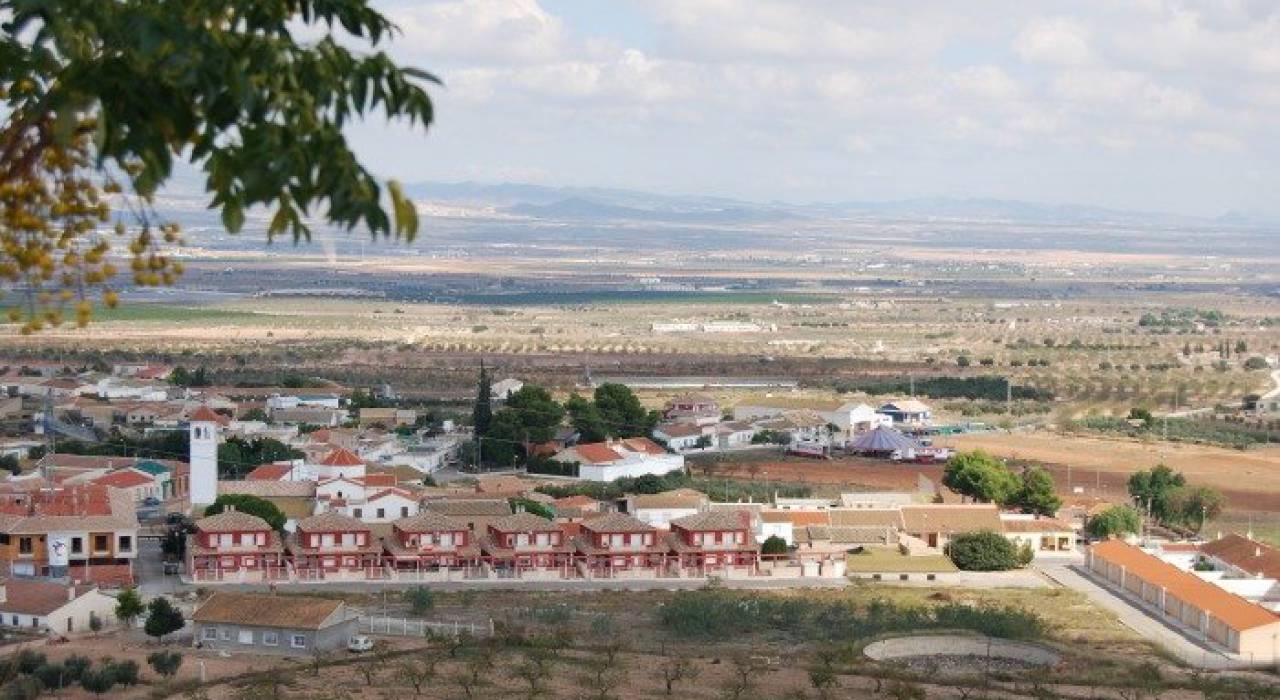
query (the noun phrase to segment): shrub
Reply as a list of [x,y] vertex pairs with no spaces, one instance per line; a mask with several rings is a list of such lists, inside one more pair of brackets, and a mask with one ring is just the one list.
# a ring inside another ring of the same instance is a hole
[[776,535],[771,535],[762,543],[761,554],[772,555],[786,554],[788,550],[787,542],[782,538]]
[[428,588],[424,586],[417,586],[405,591],[404,596],[410,607],[411,612],[416,615],[420,615],[424,614],[434,607],[434,593]]
[[947,547],[946,551],[951,560],[959,569],[967,571],[1003,571],[1017,568],[1021,565],[1017,548],[1001,534],[990,531],[983,531],[972,533],[966,533],[953,538]]
[[175,675],[183,660],[182,653],[175,651],[162,651],[154,652],[148,655],[147,662],[156,673],[166,678],[171,677]]

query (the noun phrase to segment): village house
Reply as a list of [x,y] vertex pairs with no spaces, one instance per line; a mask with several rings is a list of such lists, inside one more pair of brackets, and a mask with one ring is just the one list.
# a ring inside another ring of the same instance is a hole
[[717,448],[724,450],[751,446],[758,431],[754,425],[745,421],[728,421],[714,426],[714,443]]
[[1280,615],[1246,600],[1123,541],[1113,539],[1097,543],[1085,549],[1087,567],[1098,579],[1166,622],[1254,662],[1272,662],[1280,659],[1276,642],[1280,635]]
[[1216,585],[1276,612],[1280,612],[1280,550],[1247,536],[1231,533],[1202,544],[1196,553],[1196,572]]
[[675,554],[680,568],[706,573],[732,567],[754,567],[758,564],[759,551],[746,514],[728,511],[710,511],[671,520],[668,540]]
[[292,560],[298,580],[359,579],[382,577],[381,561],[382,547],[373,538],[368,526],[356,519],[336,512],[330,512],[300,520],[286,542],[286,548]]
[[230,508],[221,513],[199,519],[194,523],[195,533],[188,536],[186,570],[195,583],[228,581],[245,582],[273,581],[288,578],[288,571],[281,537],[262,518]]
[[676,423],[688,423],[699,426],[709,426],[719,422],[722,416],[721,410],[714,398],[703,394],[685,394],[673,398],[668,401],[663,411],[663,418],[668,421]]
[[138,525],[135,502],[127,492],[95,484],[83,484],[23,491],[0,491],[0,566],[17,576],[39,576],[68,577],[73,580],[111,586],[127,585],[133,582],[133,563],[137,556]]
[[61,582],[12,578],[8,580],[0,580],[0,626],[30,630],[59,635],[90,632],[115,626],[116,599],[103,593],[94,585],[76,584],[68,585]]
[[652,432],[652,436],[672,451],[681,452],[712,447],[715,443],[713,436],[716,430],[712,427],[691,423],[674,422],[676,423],[663,423],[656,426]]
[[432,571],[444,568],[471,567],[477,564],[480,552],[474,540],[476,536],[464,522],[428,511],[417,515],[397,520],[391,525],[391,534],[382,540],[386,558],[397,571]]
[[997,506],[990,504],[938,504],[905,506],[900,509],[902,520],[902,535],[899,539],[912,550],[922,546],[934,550],[944,549],[955,535],[984,531],[1002,533],[1003,529]]
[[361,427],[380,426],[388,429],[397,427],[414,425],[417,420],[417,411],[409,409],[365,407],[358,410],[358,422]]
[[580,525],[581,534],[573,539],[573,545],[582,560],[582,564],[591,577],[610,577],[640,572],[651,573],[664,569],[669,547],[655,528],[629,515],[618,513],[612,513],[585,520]]
[[493,383],[490,388],[491,392],[491,398],[496,401],[504,401],[513,394],[519,391],[524,387],[524,383],[517,379],[511,378],[507,378]]
[[93,480],[93,483],[118,489],[128,494],[135,504],[140,504],[149,497],[159,499],[162,495],[162,490],[152,475],[130,468],[110,472]]
[[223,592],[217,592],[197,607],[191,617],[193,625],[193,644],[198,647],[230,652],[299,656],[311,656],[344,648],[349,638],[357,632],[358,616],[347,608],[344,601],[315,597]]
[[628,496],[625,501],[626,511],[642,522],[653,527],[666,529],[671,521],[689,515],[694,515],[707,509],[708,499],[702,492],[686,488],[682,488],[653,494],[636,494]]
[[932,412],[928,406],[916,399],[906,399],[885,403],[876,411],[889,417],[893,423],[912,426],[919,426],[928,425],[932,420]]
[[312,473],[320,480],[344,477],[364,477],[366,470],[366,462],[349,449],[339,447],[329,450],[318,462],[309,465]]
[[661,475],[684,469],[684,456],[676,454],[671,454],[648,438],[627,438],[604,442],[581,444],[566,448],[553,456],[551,460],[564,464],[578,464],[578,478],[590,481],[606,482],[625,477],[636,477],[648,474]]
[[1014,545],[1020,547],[1027,546],[1038,556],[1069,556],[1077,553],[1077,533],[1071,524],[1058,519],[1030,514],[1000,513],[1000,519],[1003,533]]
[[564,577],[568,575],[572,557],[572,550],[560,526],[552,521],[526,513],[520,513],[491,522],[486,533],[480,537],[478,541],[486,562],[499,577],[520,577],[531,571],[540,571],[560,572]]

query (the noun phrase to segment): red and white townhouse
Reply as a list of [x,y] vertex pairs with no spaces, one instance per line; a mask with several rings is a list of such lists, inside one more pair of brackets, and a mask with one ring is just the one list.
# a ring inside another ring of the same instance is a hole
[[572,559],[572,550],[560,526],[552,521],[527,513],[520,513],[490,522],[486,533],[478,539],[485,561],[500,575],[506,574],[518,576],[530,570],[558,571],[567,576]]
[[285,543],[297,576],[300,580],[327,579],[380,578],[383,574],[381,564],[382,545],[374,539],[368,526],[352,517],[336,512],[330,512],[303,519],[297,523],[296,530]]
[[706,571],[732,566],[756,567],[759,557],[759,551],[752,532],[749,513],[743,512],[713,510],[675,519],[670,522],[671,533],[668,539],[682,568]]
[[231,581],[249,582],[282,580],[288,577],[283,545],[280,536],[260,517],[231,509],[195,521],[196,532],[187,538],[187,569],[195,582]]
[[387,561],[398,571],[432,571],[440,569],[475,566],[479,559],[480,551],[474,540],[474,535],[464,522],[426,511],[417,515],[397,520],[392,524],[391,535],[382,539]]
[[610,513],[582,521],[579,525],[582,533],[571,540],[584,565],[592,576],[608,576],[623,572],[640,571],[654,572],[665,568],[669,547],[663,536],[654,528],[629,515],[618,513]]

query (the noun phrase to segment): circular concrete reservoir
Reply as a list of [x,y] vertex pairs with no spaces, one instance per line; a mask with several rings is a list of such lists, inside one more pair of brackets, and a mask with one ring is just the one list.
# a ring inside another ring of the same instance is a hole
[[961,635],[921,635],[890,638],[867,645],[863,653],[872,660],[920,669],[937,670],[951,669],[959,671],[997,667],[1010,670],[1051,666],[1060,663],[1061,655],[1049,648],[1035,644],[988,637]]

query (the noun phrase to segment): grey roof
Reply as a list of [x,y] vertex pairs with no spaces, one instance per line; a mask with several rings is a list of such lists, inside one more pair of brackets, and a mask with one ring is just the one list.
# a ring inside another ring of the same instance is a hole
[[897,430],[886,426],[880,426],[857,438],[849,448],[854,451],[875,452],[891,452],[901,449],[917,449],[922,447],[920,443]]

